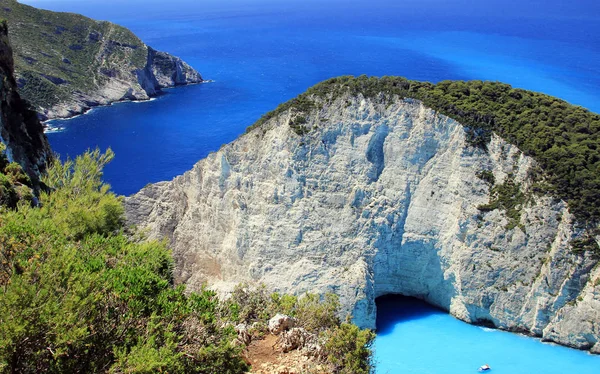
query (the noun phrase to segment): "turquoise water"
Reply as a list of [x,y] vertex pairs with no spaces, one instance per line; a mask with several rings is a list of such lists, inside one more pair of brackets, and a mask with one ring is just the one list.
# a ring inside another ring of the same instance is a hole
[[[148,44],[181,57],[214,82],[169,90],[155,100],[145,103],[124,103],[94,110],[89,114],[66,121],[55,121],[64,131],[48,135],[53,149],[62,156],[79,154],[90,147],[113,148],[117,159],[106,168],[105,178],[119,194],[132,194],[148,183],[169,179],[191,168],[194,163],[237,137],[261,115],[320,81],[339,74],[398,75],[421,80],[470,79],[499,80],[524,88],[547,93],[600,112],[600,6],[596,1],[530,0],[403,0],[320,0],[221,0],[172,0],[167,3],[157,0],[26,0],[31,4],[55,10],[72,11],[122,24],[132,29]],[[600,373],[600,358],[517,335],[470,326],[427,306],[412,303],[397,305],[380,306],[380,328],[377,339],[378,373],[469,373],[488,362],[496,373]]]
[[455,319],[444,312],[434,308],[418,300],[396,296],[378,299],[378,333],[375,346],[375,358],[378,374],[397,373],[407,374],[476,373],[478,367],[486,363],[490,365],[494,374],[545,374],[596,373],[600,372],[600,356],[594,356],[584,352],[552,344],[542,343],[537,339],[511,333],[470,325]]

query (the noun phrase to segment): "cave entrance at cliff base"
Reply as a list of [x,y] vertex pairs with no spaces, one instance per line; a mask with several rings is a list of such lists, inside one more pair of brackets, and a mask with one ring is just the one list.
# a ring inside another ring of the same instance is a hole
[[390,333],[397,324],[401,323],[429,317],[436,314],[443,315],[447,315],[447,312],[437,308],[419,299],[398,294],[389,294],[376,298],[377,313],[376,328],[378,336],[383,336]]

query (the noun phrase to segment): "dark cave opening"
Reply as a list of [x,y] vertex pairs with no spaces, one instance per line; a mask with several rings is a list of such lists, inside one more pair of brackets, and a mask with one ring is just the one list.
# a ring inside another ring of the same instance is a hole
[[437,314],[447,314],[447,312],[419,299],[398,294],[387,294],[376,298],[377,313],[376,322],[377,335],[384,335],[390,333],[393,328],[397,323],[410,321],[428,317]]

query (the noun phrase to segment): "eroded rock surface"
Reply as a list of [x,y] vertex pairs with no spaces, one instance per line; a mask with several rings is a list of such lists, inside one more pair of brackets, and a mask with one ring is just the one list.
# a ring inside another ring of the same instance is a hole
[[[535,161],[498,137],[493,137],[486,151],[467,144],[464,126],[409,99],[368,99],[343,96],[306,116],[306,134],[298,135],[290,126],[298,115],[289,109],[197,163],[193,169],[171,181],[150,185],[126,200],[127,219],[154,238],[169,238],[176,261],[175,280],[197,290],[206,282],[216,289],[227,289],[240,282],[263,283],[276,292],[334,292],[340,295],[346,312],[352,313],[355,322],[365,327],[375,327],[375,297],[396,293],[423,299],[468,322],[490,324],[500,328],[531,333],[559,343],[585,349],[598,348],[600,315],[600,274],[591,255],[574,254],[568,242],[579,235],[564,202],[530,192]],[[490,183],[480,176],[483,170],[493,173],[497,185],[512,179],[526,196],[516,222],[501,208],[483,213],[477,208],[490,200]]]

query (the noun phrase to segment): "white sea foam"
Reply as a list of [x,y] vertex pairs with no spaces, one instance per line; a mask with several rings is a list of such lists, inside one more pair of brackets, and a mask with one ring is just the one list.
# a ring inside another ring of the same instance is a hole
[[61,132],[65,130],[65,127],[57,126],[56,127],[52,126],[48,126],[44,128],[44,133],[48,134],[52,133],[56,133]]
[[[158,98],[157,97],[153,97],[145,100],[133,100],[129,102],[136,103],[145,103],[149,102],[154,101]],[[116,103],[127,102],[129,101],[127,101],[123,101],[119,102]]]

